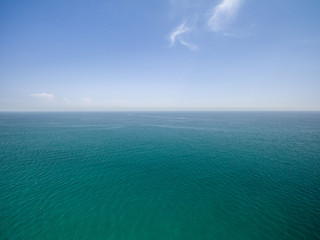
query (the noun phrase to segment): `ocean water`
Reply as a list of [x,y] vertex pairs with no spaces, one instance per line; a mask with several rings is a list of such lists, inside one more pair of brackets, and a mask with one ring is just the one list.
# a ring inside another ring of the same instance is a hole
[[207,240],[308,239],[320,239],[320,112],[122,112],[116,113],[96,112],[64,113],[0,113],[0,239],[46,240],[50,239],[161,240]]

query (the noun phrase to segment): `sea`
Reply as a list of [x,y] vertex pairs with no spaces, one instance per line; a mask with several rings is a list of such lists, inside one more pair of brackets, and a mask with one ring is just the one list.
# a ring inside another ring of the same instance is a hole
[[122,240],[275,240],[320,239],[320,112],[220,112],[0,112],[0,239],[7,240],[63,239]]

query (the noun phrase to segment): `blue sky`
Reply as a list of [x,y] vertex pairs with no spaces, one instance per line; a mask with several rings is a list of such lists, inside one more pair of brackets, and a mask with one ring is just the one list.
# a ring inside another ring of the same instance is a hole
[[81,0],[1,0],[0,8],[0,110],[320,110],[320,0],[270,0],[266,1],[248,0],[135,0],[99,0],[95,1]]

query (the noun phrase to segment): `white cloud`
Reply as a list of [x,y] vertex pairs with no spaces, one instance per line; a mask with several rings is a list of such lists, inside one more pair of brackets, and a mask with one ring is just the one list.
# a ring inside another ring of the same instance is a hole
[[177,27],[170,35],[170,46],[173,47],[176,43],[177,41],[182,45],[194,51],[198,49],[198,47],[194,44],[186,42],[182,37],[182,35],[191,31],[191,29],[185,26],[185,23],[183,23]]
[[[174,11],[175,19],[179,18],[184,21],[172,31],[169,36],[170,47],[178,45],[182,45],[193,51],[198,50],[198,46],[190,41],[194,42],[193,37],[202,37],[205,33],[205,29],[217,34],[228,37],[240,37],[245,34],[241,31],[237,31],[228,29],[229,26],[235,19],[239,11],[245,0],[221,0],[211,8],[209,6],[211,0],[200,0],[196,1],[188,0],[168,0],[171,11]],[[210,12],[208,13],[208,8]]]
[[216,32],[220,32],[224,30],[229,25],[236,15],[243,1],[244,0],[222,0],[222,2],[215,7],[212,11],[212,14],[208,21],[208,25],[211,31]]
[[180,43],[188,48],[193,51],[194,51],[198,50],[198,46],[192,43],[190,43],[186,42],[181,39],[180,38]]
[[92,103],[94,101],[89,97],[85,97],[81,100],[84,100],[82,101],[88,104]]
[[39,98],[51,100],[54,99],[54,95],[53,94],[45,93],[33,93],[35,94],[31,94],[30,96]]
[[186,27],[184,23],[183,23],[175,29],[170,35],[170,46],[174,46],[177,38],[178,40],[180,36],[180,35],[189,31],[190,31],[190,29]]

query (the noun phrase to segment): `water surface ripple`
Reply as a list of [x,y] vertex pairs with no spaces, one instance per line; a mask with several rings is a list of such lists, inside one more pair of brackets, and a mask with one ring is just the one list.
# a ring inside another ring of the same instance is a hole
[[320,113],[316,112],[132,112],[125,113],[79,112],[75,113],[0,113],[0,239],[106,239],[110,240],[157,239],[175,240],[214,239],[220,240],[229,239],[245,240],[268,239],[320,239]]

